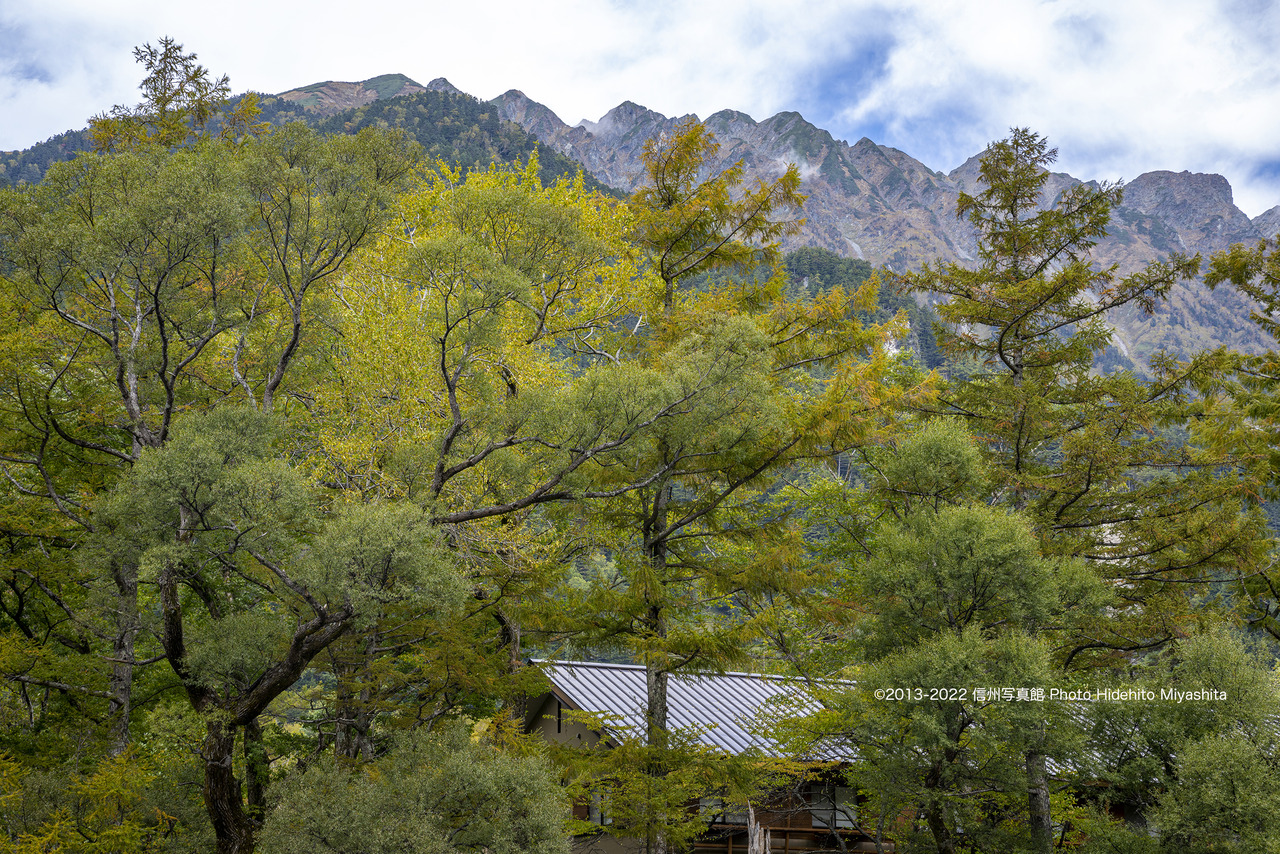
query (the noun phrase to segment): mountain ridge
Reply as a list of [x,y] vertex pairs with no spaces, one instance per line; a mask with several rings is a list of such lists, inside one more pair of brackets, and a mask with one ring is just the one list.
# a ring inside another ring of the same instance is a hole
[[[971,224],[955,215],[959,192],[977,192],[980,152],[947,173],[933,169],[907,153],[862,137],[852,144],[807,121],[798,111],[783,111],[759,121],[740,111],[725,108],[702,120],[693,114],[670,118],[633,101],[623,101],[597,120],[568,125],[547,107],[514,88],[486,102],[465,93],[440,76],[424,86],[402,74],[388,74],[357,82],[323,81],[261,98],[265,118],[275,123],[300,119],[335,132],[353,132],[369,122],[401,126],[420,137],[435,114],[421,102],[423,98],[462,98],[483,125],[486,105],[512,129],[491,128],[483,132],[487,142],[460,156],[467,163],[528,156],[532,149],[514,135],[517,129],[544,146],[544,179],[580,163],[592,185],[631,193],[643,177],[642,151],[645,142],[690,120],[703,121],[721,145],[712,169],[742,162],[747,179],[771,180],[795,162],[807,197],[801,231],[783,244],[787,251],[811,245],[903,273],[930,262],[974,263],[978,238]],[[1106,237],[1094,248],[1094,260],[1125,275],[1174,252],[1209,254],[1239,242],[1251,244],[1280,233],[1280,204],[1251,219],[1235,206],[1229,181],[1221,175],[1157,169],[1129,180]],[[1187,354],[1218,344],[1253,352],[1274,345],[1247,317],[1254,306],[1230,288],[1210,292],[1200,281],[1180,282],[1152,318],[1127,310],[1112,315],[1117,350],[1141,367],[1157,349]],[[68,131],[22,152],[0,152],[0,183],[39,180],[50,162],[69,158],[88,146],[84,131]],[[1050,173],[1044,200],[1046,205],[1069,187],[1085,182],[1067,173]],[[458,129],[441,126],[427,133],[449,152]]]
[[377,101],[428,90],[404,74],[385,74],[359,82],[325,81],[278,93],[275,97],[294,103],[314,113],[327,116]]
[[[775,178],[793,161],[799,169],[807,198],[801,232],[783,242],[786,249],[815,246],[903,273],[933,262],[972,263],[977,256],[977,233],[968,221],[955,217],[960,192],[977,192],[980,152],[944,175],[904,152],[863,137],[852,145],[804,119],[797,111],[784,111],[759,121],[740,111],[721,110],[701,120],[697,116],[669,117],[627,100],[597,120],[569,127],[551,109],[512,89],[492,100],[504,117],[522,126],[545,144],[577,160],[604,183],[630,192],[644,176],[640,156],[645,141],[661,133],[672,133],[686,118],[702,121],[721,145],[712,167],[721,169],[741,161],[748,180]],[[1207,255],[1237,242],[1251,243],[1280,231],[1280,205],[1252,220],[1235,205],[1227,178],[1214,174],[1162,170],[1144,173],[1125,184],[1123,202],[1115,209],[1108,234],[1095,246],[1094,260],[1124,276],[1174,252]],[[1115,343],[1120,352],[1142,367],[1158,349],[1187,354],[1220,344],[1256,352],[1275,343],[1247,319],[1253,305],[1230,288],[1211,291],[1199,281],[1179,282],[1153,317],[1128,309],[1108,317],[1116,329]],[[1043,203],[1048,205],[1069,187],[1087,182],[1063,172],[1050,172]]]

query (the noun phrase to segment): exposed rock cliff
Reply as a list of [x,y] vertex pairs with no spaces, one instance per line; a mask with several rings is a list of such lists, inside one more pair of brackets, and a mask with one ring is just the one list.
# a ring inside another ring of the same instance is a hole
[[394,97],[424,91],[424,87],[404,75],[390,73],[359,82],[327,81],[280,93],[277,97],[295,104],[318,116],[330,116],[345,110]]
[[[979,154],[945,175],[906,154],[864,138],[851,145],[804,120],[797,112],[783,112],[759,123],[743,113],[725,110],[704,120],[721,145],[717,168],[741,161],[749,178],[772,178],[793,162],[799,166],[807,199],[803,230],[789,241],[788,249],[811,244],[903,272],[936,260],[966,263],[976,258],[976,235],[970,224],[954,215],[959,192],[977,192]],[[1126,184],[1123,204],[1115,210],[1109,234],[1096,248],[1095,259],[1124,275],[1173,252],[1208,254],[1238,241],[1250,242],[1280,231],[1280,206],[1252,221],[1233,204],[1230,185],[1223,176],[1151,171]],[[568,127],[551,110],[513,89],[494,100],[502,116],[524,127],[553,149],[576,159],[603,182],[630,192],[642,176],[639,154],[646,139],[673,131],[683,119],[670,118],[628,101],[596,121]],[[1119,348],[1140,364],[1159,348],[1189,353],[1222,343],[1254,351],[1271,343],[1248,321],[1249,305],[1229,289],[1211,293],[1199,282],[1181,282],[1153,318],[1127,311],[1113,316]],[[1046,188],[1045,205],[1081,179],[1053,172]]]

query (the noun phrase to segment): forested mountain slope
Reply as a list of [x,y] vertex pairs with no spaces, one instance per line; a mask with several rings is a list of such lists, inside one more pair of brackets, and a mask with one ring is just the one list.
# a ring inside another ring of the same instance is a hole
[[[804,120],[797,112],[784,112],[759,122],[740,112],[724,110],[704,120],[720,142],[717,169],[741,159],[749,177],[776,177],[790,161],[799,165],[807,198],[804,228],[789,240],[788,247],[817,246],[905,273],[935,260],[965,262],[975,257],[976,236],[970,224],[954,216],[959,192],[975,192],[979,155],[944,175],[905,153],[863,138],[851,145]],[[1208,254],[1240,241],[1252,242],[1275,233],[1280,225],[1280,206],[1252,220],[1234,205],[1230,186],[1223,176],[1161,171],[1142,174],[1128,183],[1124,203],[1117,208],[1108,235],[1096,249],[1095,258],[1128,273],[1175,251]],[[553,148],[584,163],[601,181],[630,191],[641,179],[639,153],[645,141],[658,133],[670,133],[687,117],[671,118],[626,101],[598,120],[569,127],[544,106],[513,90],[493,99],[503,116],[520,124]],[[1253,351],[1267,346],[1268,341],[1248,319],[1250,306],[1234,292],[1211,292],[1197,281],[1178,284],[1168,301],[1149,319],[1129,310],[1114,317],[1119,351],[1140,363],[1161,348],[1187,353],[1222,344]],[[1056,172],[1046,184],[1046,204],[1081,179]]]
[[[485,168],[492,163],[527,162],[539,145],[537,138],[499,115],[493,106],[462,93],[441,79],[424,86],[396,73],[356,83],[331,81],[309,85],[277,95],[259,95],[260,119],[276,126],[298,120],[327,133],[354,133],[367,126],[401,127],[424,147],[428,163],[438,160],[463,169]],[[34,183],[42,179],[50,164],[69,159],[91,148],[86,130],[68,131],[25,150],[0,154],[0,184]],[[546,146],[540,154],[540,176],[545,184],[562,175],[576,175],[581,165]],[[588,187],[610,192],[588,172],[585,176]]]
[[[803,227],[783,245],[789,250],[809,245],[905,273],[935,261],[966,263],[975,256],[976,235],[968,222],[955,218],[957,197],[976,188],[978,155],[944,175],[905,153],[863,138],[852,145],[811,124],[796,112],[783,112],[759,122],[742,113],[724,109],[704,120],[721,145],[715,168],[742,161],[749,178],[775,178],[792,161],[799,166],[807,199]],[[541,141],[540,170],[544,182],[585,167],[588,186],[608,192],[631,192],[641,179],[640,152],[646,140],[672,131],[688,117],[668,117],[626,101],[596,121],[569,126],[545,106],[514,89],[486,103],[463,93],[441,77],[424,86],[403,75],[391,74],[356,83],[328,81],[261,98],[262,118],[276,125],[299,119],[325,132],[350,133],[369,126],[402,127],[426,148],[428,157],[467,169],[528,159]],[[1129,180],[1123,203],[1115,210],[1109,233],[1093,253],[1096,260],[1127,273],[1174,252],[1210,254],[1238,242],[1252,243],[1280,232],[1280,205],[1252,219],[1234,205],[1230,184],[1221,176],[1156,170]],[[1188,354],[1221,344],[1255,353],[1273,343],[1248,317],[1252,306],[1234,290],[1210,291],[1199,281],[1181,282],[1150,318],[1128,309],[1109,318],[1116,328],[1113,364],[1142,366],[1159,349]],[[70,158],[88,147],[83,131],[69,131],[24,151],[0,154],[0,183],[37,182],[51,162]],[[1082,179],[1056,172],[1047,183],[1045,203]]]

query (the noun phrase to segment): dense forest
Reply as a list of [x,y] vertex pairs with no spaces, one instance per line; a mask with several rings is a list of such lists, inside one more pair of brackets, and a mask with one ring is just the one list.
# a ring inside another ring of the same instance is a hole
[[[762,805],[813,771],[815,755],[852,790],[882,852],[1247,852],[1280,850],[1280,694],[1276,679],[1280,584],[1262,505],[1276,486],[1277,356],[1213,352],[1152,359],[1150,376],[1096,363],[1111,342],[1105,312],[1131,305],[1150,311],[1180,278],[1197,274],[1258,300],[1258,324],[1278,331],[1280,250],[1237,246],[1210,259],[1173,255],[1125,278],[1089,262],[1123,188],[1080,184],[1046,207],[1041,191],[1056,151],[1024,128],[987,147],[980,187],[959,206],[981,235],[977,261],[894,275],[818,250],[778,251],[804,210],[796,167],[770,183],[708,168],[717,142],[695,121],[645,146],[646,182],[627,200],[546,169],[520,140],[477,143],[475,158],[441,163],[430,110],[414,135],[381,126],[379,109],[417,110],[412,98],[371,105],[326,128],[269,124],[169,40],[137,52],[147,69],[143,103],[95,119],[93,150],[0,193],[0,828],[4,849],[16,852],[568,852],[574,836],[620,836],[651,852],[687,850],[715,813]],[[533,659],[627,660],[646,668],[645,726],[612,732],[609,749],[557,749],[524,732],[525,705],[548,686]],[[786,755],[718,755],[668,718],[667,687],[674,673],[735,669],[792,677],[800,702],[762,723]],[[569,806],[587,800],[612,823],[574,821]]]
[[[256,111],[255,122],[276,127],[293,122],[303,122],[325,133],[353,134],[366,127],[395,127],[403,130],[422,146],[421,158],[426,164],[441,161],[463,171],[483,170],[495,163],[529,162],[536,157],[542,182],[549,185],[562,176],[574,177],[581,167],[553,149],[540,150],[536,139],[516,125],[498,117],[495,107],[463,93],[439,91],[423,91],[346,110],[331,116],[314,113],[299,104],[277,96],[253,93],[229,99],[228,109],[233,111],[246,99]],[[68,160],[95,147],[90,130],[67,131],[22,151],[0,152],[0,187],[40,182],[51,165]],[[616,193],[588,174],[583,175],[588,188],[608,194]],[[210,116],[209,129],[215,132],[221,128],[219,115]]]

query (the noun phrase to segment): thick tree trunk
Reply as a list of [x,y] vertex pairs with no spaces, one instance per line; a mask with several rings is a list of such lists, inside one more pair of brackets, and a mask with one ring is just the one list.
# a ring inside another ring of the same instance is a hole
[[113,756],[123,753],[130,743],[130,722],[132,711],[132,693],[135,659],[135,642],[139,629],[137,566],[127,563],[113,567],[113,580],[116,588],[115,605],[115,633],[113,639],[111,666],[108,691],[110,695],[108,710],[110,725],[110,749]]
[[[512,677],[524,667],[522,645],[522,636],[520,624],[515,618],[502,613],[500,609],[495,609],[495,618],[499,625],[501,641],[507,652],[506,670]],[[515,733],[520,731],[528,711],[528,696],[522,691],[516,691],[509,697],[506,715]]]
[[1046,759],[1045,754],[1033,750],[1026,754],[1026,767],[1028,782],[1029,825],[1031,841],[1031,850],[1037,854],[1050,854],[1053,846],[1053,834]]
[[233,764],[235,740],[235,730],[218,721],[216,716],[208,722],[202,753],[205,769],[204,798],[208,814],[215,833],[217,854],[252,854],[255,845],[253,824],[244,809],[240,781],[235,777]]
[[260,828],[265,816],[266,804],[265,792],[269,774],[269,761],[263,741],[262,729],[256,717],[244,726],[243,753],[245,766],[247,813],[255,828]]
[[[347,660],[340,664],[335,656],[334,667],[338,679],[335,701],[335,751],[337,755],[353,759],[372,759],[375,752],[371,733],[375,715],[373,699],[373,690],[370,684],[370,663],[375,653],[378,641],[377,634],[371,632],[365,640],[364,648],[356,661]],[[352,690],[356,682],[360,683],[358,689]]]
[[954,838],[947,826],[940,802],[932,800],[925,809],[926,822],[934,839],[936,849],[939,854],[955,854],[955,845]]
[[[182,682],[192,706],[206,721],[206,733],[201,752],[204,765],[203,799],[216,837],[216,854],[251,854],[254,850],[254,826],[244,809],[240,782],[234,776],[235,723],[233,715],[219,705],[206,686],[191,678],[186,666],[184,625],[176,575],[173,566],[165,566],[157,578],[160,595],[163,628],[162,639],[167,657],[176,674]],[[186,515],[183,511],[183,534],[186,529]]]

